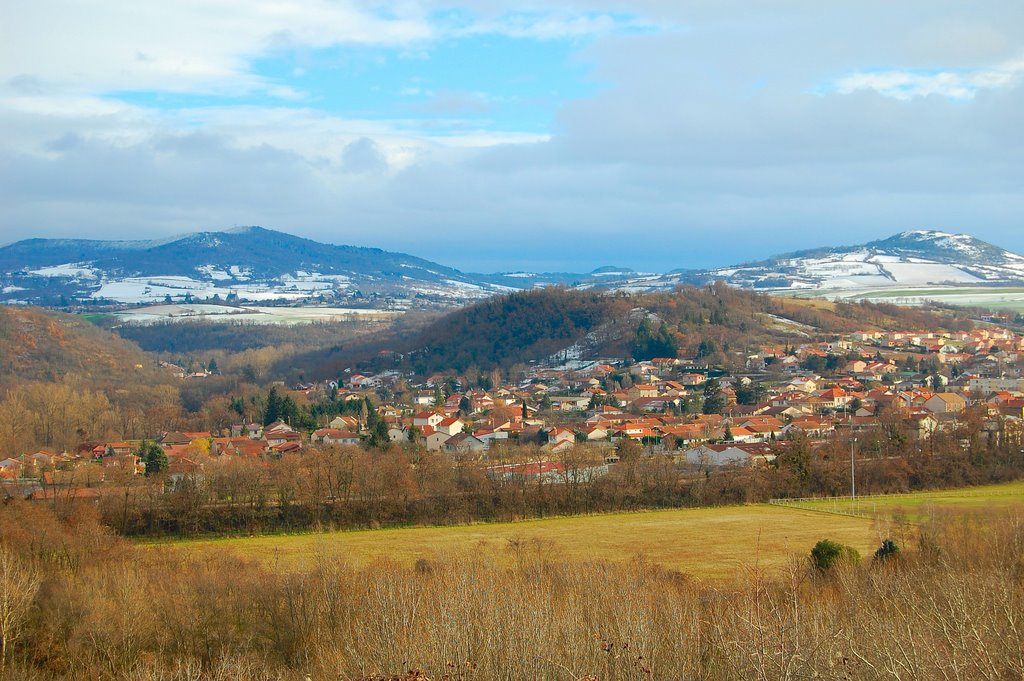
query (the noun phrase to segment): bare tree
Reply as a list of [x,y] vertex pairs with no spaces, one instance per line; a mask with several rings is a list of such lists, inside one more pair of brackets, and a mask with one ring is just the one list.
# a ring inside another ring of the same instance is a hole
[[26,618],[41,584],[41,577],[39,571],[22,560],[7,547],[1,547],[0,552],[0,672],[5,668],[9,648],[20,636]]

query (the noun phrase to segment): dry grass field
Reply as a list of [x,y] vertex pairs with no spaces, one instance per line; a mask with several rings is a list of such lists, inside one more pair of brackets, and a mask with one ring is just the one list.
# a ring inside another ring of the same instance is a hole
[[805,556],[819,539],[829,538],[855,547],[867,555],[889,534],[870,520],[767,505],[753,505],[552,518],[511,523],[339,532],[230,539],[198,540],[170,544],[174,549],[197,554],[226,551],[284,569],[308,566],[318,556],[329,555],[362,567],[384,559],[408,565],[422,558],[437,560],[471,552],[492,556],[497,561],[512,560],[518,552],[541,553],[574,562],[585,560],[628,561],[642,559],[662,567],[702,577],[723,578],[737,574],[740,568],[756,566],[771,570],[782,567],[794,556]]
[[996,485],[895,495],[875,496],[865,496],[852,501],[849,497],[793,501],[788,507],[835,513],[854,514],[885,519],[900,518],[913,522],[923,522],[935,513],[975,514],[993,510],[1024,509],[1024,480]]
[[892,521],[896,519],[920,522],[934,512],[967,512],[1024,507],[1024,480],[1001,485],[880,497],[863,497],[855,507],[861,518],[843,514],[853,511],[849,499],[803,501],[794,506],[755,505],[564,517],[508,523],[316,533],[170,542],[169,548],[198,556],[225,551],[243,558],[256,560],[267,566],[286,570],[307,567],[324,555],[362,567],[384,560],[410,566],[420,559],[437,560],[470,553],[489,556],[498,562],[509,561],[522,552],[539,553],[573,562],[584,560],[632,561],[641,559],[659,566],[700,577],[719,579],[734,576],[744,568],[758,567],[773,571],[806,554],[817,541],[825,537],[854,547],[867,556],[889,535],[905,542],[913,535],[912,529]]

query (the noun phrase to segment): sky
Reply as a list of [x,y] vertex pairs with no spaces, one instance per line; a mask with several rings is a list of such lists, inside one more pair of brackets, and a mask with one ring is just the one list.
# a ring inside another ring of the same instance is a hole
[[775,0],[551,0],[541,3],[495,0],[178,0],[160,3],[111,0],[0,0],[0,244],[31,237],[150,238],[255,224],[323,241],[405,252],[469,271],[587,271],[606,264],[655,271],[730,264],[803,248],[860,243],[914,228],[963,232],[1024,253],[1024,4],[1018,0]]

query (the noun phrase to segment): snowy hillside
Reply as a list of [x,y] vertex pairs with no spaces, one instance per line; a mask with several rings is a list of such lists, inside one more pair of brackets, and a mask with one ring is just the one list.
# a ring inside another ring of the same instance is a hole
[[933,231],[909,231],[884,239],[857,246],[809,250],[778,256],[762,261],[703,271],[683,270],[663,275],[626,278],[610,284],[615,288],[629,291],[669,289],[680,284],[698,284],[720,280],[739,287],[766,290],[846,290],[955,285],[1003,285],[1024,283],[1024,257],[967,235]]
[[325,244],[262,228],[254,227],[218,232],[203,232],[157,241],[108,241],[31,239],[0,248],[0,302],[61,305],[73,302],[186,302],[216,297],[241,301],[295,301],[312,299],[349,304],[379,297],[455,303],[478,299],[511,289],[505,285],[412,256],[377,249]]

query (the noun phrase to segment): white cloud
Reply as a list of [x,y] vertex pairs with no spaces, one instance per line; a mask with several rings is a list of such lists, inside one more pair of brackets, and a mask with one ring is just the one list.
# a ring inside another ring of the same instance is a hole
[[0,32],[0,82],[28,75],[47,85],[82,92],[117,90],[142,90],[238,94],[275,87],[249,72],[251,59],[275,50],[295,47],[318,48],[341,44],[398,46],[433,38],[433,29],[420,13],[397,8],[388,16],[380,16],[348,0],[177,0],[173,2],[123,2],[119,0],[97,0],[86,3],[63,0],[35,0],[7,4]]
[[[470,0],[460,4],[470,19],[449,22],[443,12],[451,3],[402,2],[377,14],[354,2],[242,0],[130,3],[96,0],[89,7],[38,0],[11,5],[0,28],[0,227],[1,238],[70,234],[106,237],[260,224],[323,239],[403,250],[475,270],[507,269],[551,253],[549,267],[596,266],[610,261],[643,269],[730,262],[825,243],[855,243],[912,227],[964,230],[1024,251],[1018,216],[1024,211],[1023,138],[1019,132],[1024,96],[1019,55],[1024,43],[1024,3],[993,0],[877,0],[759,3],[742,0],[568,0],[523,8],[510,0]],[[603,87],[592,96],[563,104],[550,135],[475,129],[455,117],[480,103],[465,99],[465,86],[421,60],[427,79],[407,81],[409,99],[462,91],[434,120],[343,118],[318,109],[316,92],[279,91],[298,100],[164,110],[122,103],[100,93],[113,89],[223,93],[266,92],[289,83],[268,83],[253,74],[253,61],[284,47],[297,51],[346,42],[389,46],[418,54],[436,40],[457,39],[460,31],[533,37],[589,35],[574,56]],[[637,25],[686,26],[685,32],[620,31],[636,15]],[[820,82],[835,86],[817,96],[807,91]],[[867,71],[877,64],[894,65],[889,71]]]
[[887,96],[902,100],[935,95],[956,99],[971,99],[981,90],[1007,87],[1019,82],[1024,73],[1024,58],[1004,62],[991,68],[968,71],[941,71],[933,73],[926,73],[903,70],[873,71],[856,73],[837,79],[834,90],[842,95],[865,90],[871,90]]

